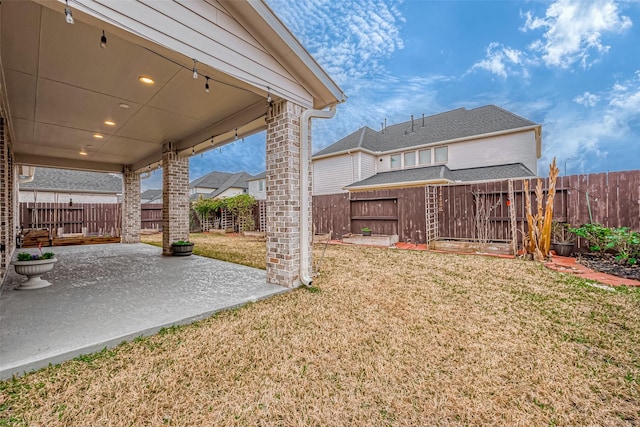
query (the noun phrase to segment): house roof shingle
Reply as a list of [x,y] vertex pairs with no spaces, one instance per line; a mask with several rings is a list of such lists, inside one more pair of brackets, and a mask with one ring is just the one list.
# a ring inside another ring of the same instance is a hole
[[142,200],[146,200],[151,201],[158,200],[162,198],[162,190],[160,189],[149,189],[140,194],[140,199]]
[[107,194],[122,194],[123,190],[122,183],[122,177],[118,175],[109,173],[81,171],[75,170],[36,167],[33,181],[19,184],[19,190],[61,191],[98,193]]
[[237,188],[248,189],[248,185],[247,181],[254,177],[246,172],[229,173],[215,171],[191,182],[190,187],[195,188],[193,187],[215,188],[211,193],[205,194],[192,194],[190,199],[194,200],[201,196],[204,198],[213,198],[221,194],[229,188]]
[[359,188],[366,187],[387,186],[395,184],[408,184],[412,183],[419,184],[431,181],[468,182],[515,178],[533,177],[536,175],[520,163],[512,164],[453,170],[444,165],[433,166],[400,170],[394,171],[382,172],[355,183],[346,186],[345,188],[352,190]]
[[376,152],[386,152],[411,147],[485,134],[534,126],[538,125],[533,122],[494,105],[489,105],[469,110],[462,108],[424,117],[424,127],[422,117],[404,122],[388,126],[382,131],[375,131],[368,127],[364,127],[314,154],[314,157],[341,152],[351,149],[361,148]]

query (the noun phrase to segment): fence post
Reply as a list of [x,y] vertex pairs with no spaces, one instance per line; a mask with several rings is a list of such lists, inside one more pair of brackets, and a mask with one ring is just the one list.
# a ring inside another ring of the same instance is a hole
[[513,255],[517,256],[518,249],[517,238],[517,227],[516,216],[515,207],[516,209],[513,181],[512,179],[508,179],[508,199],[510,219],[511,237],[511,242]]

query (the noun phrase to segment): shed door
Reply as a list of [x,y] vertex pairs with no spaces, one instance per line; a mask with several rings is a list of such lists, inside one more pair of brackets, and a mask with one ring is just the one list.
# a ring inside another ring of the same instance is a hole
[[388,198],[386,199],[375,199],[351,200],[351,233],[357,234],[361,233],[362,228],[367,227],[371,229],[373,234],[380,234],[391,235],[398,234],[398,202],[397,198]]

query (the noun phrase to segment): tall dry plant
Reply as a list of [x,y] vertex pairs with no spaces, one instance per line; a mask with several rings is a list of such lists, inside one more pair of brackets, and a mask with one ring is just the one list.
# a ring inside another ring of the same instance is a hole
[[527,253],[532,254],[534,259],[538,261],[543,261],[548,258],[551,244],[551,238],[553,214],[553,203],[555,195],[556,185],[556,181],[559,171],[556,165],[555,157],[550,165],[549,178],[549,187],[546,202],[543,210],[543,202],[544,196],[542,188],[542,181],[538,178],[535,192],[537,199],[537,211],[534,217],[532,210],[528,181],[524,181],[525,197],[525,205],[528,228],[528,238],[524,239],[524,246]]

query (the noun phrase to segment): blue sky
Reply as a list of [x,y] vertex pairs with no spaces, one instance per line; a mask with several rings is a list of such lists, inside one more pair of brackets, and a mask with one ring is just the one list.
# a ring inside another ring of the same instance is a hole
[[[482,1],[302,0],[266,0],[271,7],[348,96],[347,102],[339,106],[335,119],[313,121],[313,146],[315,152],[365,125],[377,130],[386,117],[388,124],[409,120],[412,113],[418,117],[462,107],[471,108],[493,103],[543,125],[543,153],[537,173],[546,177],[551,159],[555,156],[562,173],[574,174],[636,169],[640,168],[640,1],[590,0],[586,1],[562,0],[551,2]],[[255,174],[265,170],[265,133],[259,134],[192,158],[190,170],[192,180],[213,170],[234,172],[243,170]],[[160,173],[142,182],[144,188],[161,188]]]

